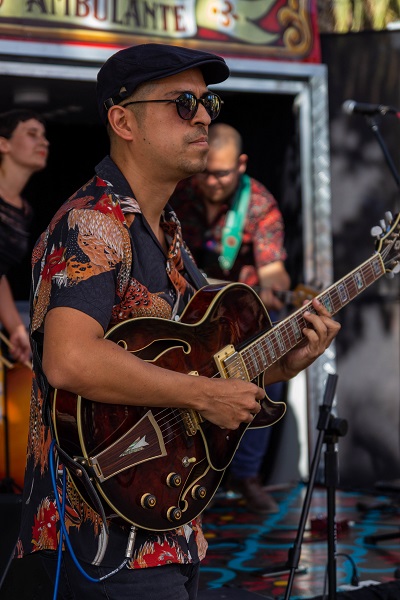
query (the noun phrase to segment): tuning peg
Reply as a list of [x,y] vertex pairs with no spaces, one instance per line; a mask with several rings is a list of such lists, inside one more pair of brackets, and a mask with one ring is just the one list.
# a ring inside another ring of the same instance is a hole
[[383,233],[383,232],[382,228],[379,225],[372,227],[371,232],[370,230],[371,236],[376,237],[380,237]]
[[394,278],[394,272],[392,271],[387,272],[385,274],[386,278],[390,279]]
[[392,270],[393,275],[394,274],[398,274],[400,271],[400,263],[398,262]]
[[385,214],[385,221],[387,225],[388,226],[390,227],[393,221],[393,213],[392,215],[391,211],[386,211]]
[[379,222],[380,225],[382,229],[382,231],[386,231],[386,223],[384,219],[381,219]]

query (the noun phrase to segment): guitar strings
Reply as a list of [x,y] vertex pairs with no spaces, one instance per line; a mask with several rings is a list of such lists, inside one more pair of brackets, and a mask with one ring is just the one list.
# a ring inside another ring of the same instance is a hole
[[[264,340],[259,340],[253,344],[253,353],[250,349],[243,350],[243,361],[248,371],[252,372],[251,366],[256,360],[259,374],[266,369],[300,341],[305,337],[301,331],[301,338],[296,339],[296,333],[292,325],[293,320],[302,331],[302,329],[308,325],[303,317],[306,310],[316,313],[310,302],[301,309],[270,330],[266,337],[267,345]],[[373,270],[372,263],[376,257],[372,257],[369,262],[362,266],[358,272],[356,271],[345,278],[335,286],[318,296],[326,306],[326,298],[329,298],[329,306],[334,308],[333,314],[382,275],[383,272],[378,274]],[[355,275],[361,271],[363,276],[363,285],[360,289],[356,282]],[[346,287],[346,296],[344,300],[341,297],[338,290],[340,284]],[[259,352],[262,358],[261,363],[254,351],[254,346]],[[268,348],[268,340],[271,344]],[[250,359],[246,357],[250,354]],[[259,368],[261,364],[264,368]],[[249,378],[252,379],[251,373]]]

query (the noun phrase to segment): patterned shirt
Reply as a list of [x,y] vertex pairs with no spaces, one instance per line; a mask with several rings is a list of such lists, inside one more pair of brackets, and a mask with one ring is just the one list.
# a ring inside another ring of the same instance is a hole
[[[60,208],[34,248],[32,259],[33,275],[31,309],[31,336],[33,348],[33,374],[27,464],[24,486],[22,524],[16,551],[18,558],[41,549],[52,550],[57,549],[60,527],[49,465],[49,452],[51,437],[46,408],[46,381],[41,366],[44,318],[50,309],[63,306],[80,310],[97,320],[106,332],[112,326],[132,317],[145,316],[169,319],[180,314],[194,293],[194,289],[186,279],[180,248],[182,244],[180,227],[175,215],[167,205],[161,223],[169,244],[167,257],[144,217],[125,178],[108,156],[96,168],[96,175]],[[101,555],[101,566],[115,568],[124,558],[130,527],[129,523],[110,519],[108,537],[100,517],[84,500],[68,477],[65,507],[65,522],[71,543],[78,559],[89,563]],[[159,566],[164,564],[197,562],[203,558],[206,546],[199,519],[167,532],[138,529],[133,556],[128,566],[132,568]],[[61,497],[61,480],[57,479],[58,493]]]
[[286,252],[283,246],[284,236],[284,228],[282,216],[275,199],[262,184],[251,178],[251,195],[243,230],[242,244],[232,268],[228,271],[221,268],[218,261],[221,251],[222,231],[225,225],[232,198],[222,205],[219,212],[212,223],[208,223],[205,206],[202,200],[202,194],[194,178],[189,178],[179,183],[170,201],[181,223],[183,236],[199,268],[203,270],[207,277],[211,278],[241,282],[254,287],[259,284],[257,270],[264,265],[274,261],[286,259]]

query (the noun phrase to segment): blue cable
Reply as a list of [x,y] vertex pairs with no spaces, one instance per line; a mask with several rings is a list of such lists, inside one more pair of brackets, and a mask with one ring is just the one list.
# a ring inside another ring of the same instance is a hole
[[62,507],[60,503],[57,490],[57,484],[55,474],[54,453],[55,439],[53,439],[50,446],[49,455],[49,466],[56,504],[59,515],[60,527],[60,537],[58,549],[58,558],[53,600],[56,600],[61,566],[63,539],[65,542],[75,565],[82,575],[88,580],[94,583],[98,583],[110,577],[120,571],[128,562],[131,559],[133,551],[133,542],[135,535],[136,527],[131,527],[129,538],[124,560],[119,566],[107,574],[97,579],[92,577],[84,571],[77,559],[71,544],[65,524],[66,483],[66,468],[63,469],[63,478]]
[[[90,581],[97,583],[102,580],[93,578],[85,572],[77,560],[69,539],[64,520],[65,516],[66,479],[65,467],[63,473],[63,481],[62,506],[60,506],[60,502],[58,497],[57,486],[55,475],[55,470],[53,450],[55,443],[54,438],[51,443],[49,454],[50,470],[54,492],[56,504],[59,515],[60,527],[60,540],[58,549],[59,555],[62,554],[62,543],[64,538],[72,558],[79,571]],[[57,567],[56,581],[58,585],[60,565],[61,567],[61,560],[59,556]]]
[[[57,552],[57,563],[55,583],[54,585],[53,600],[57,600],[57,595],[59,584],[61,566],[62,556],[62,549],[63,537],[64,537],[62,532],[60,532],[60,541]],[[63,508],[65,506],[66,492],[66,480],[64,476],[63,479],[62,503]]]

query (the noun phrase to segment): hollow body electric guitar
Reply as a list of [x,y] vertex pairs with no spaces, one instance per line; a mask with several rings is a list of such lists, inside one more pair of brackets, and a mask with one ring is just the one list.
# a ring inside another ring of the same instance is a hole
[[[54,390],[52,413],[58,446],[88,473],[101,500],[106,516],[120,518],[136,526],[153,530],[168,530],[187,523],[201,513],[214,495],[248,425],[244,423],[235,431],[223,429],[204,420],[197,412],[190,410],[118,405],[95,402],[61,390]],[[302,331],[307,324],[304,318],[304,311],[316,312],[310,301],[273,327],[264,306],[255,291],[242,283],[208,285],[196,293],[178,322],[155,318],[135,318],[117,325],[106,334],[107,338],[143,360],[167,369],[196,376],[246,379],[263,386],[263,373],[304,338]],[[394,274],[400,270],[400,228],[398,215],[391,228],[377,236],[376,251],[373,256],[317,297],[333,316],[385,273]],[[270,426],[285,414],[286,404],[273,402],[266,398],[250,427]],[[74,469],[70,476],[84,500],[96,510],[79,475],[79,469]]]

